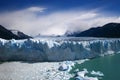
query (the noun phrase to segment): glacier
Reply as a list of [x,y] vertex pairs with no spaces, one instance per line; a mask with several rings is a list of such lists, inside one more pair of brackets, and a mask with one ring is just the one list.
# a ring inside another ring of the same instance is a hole
[[119,39],[96,38],[62,38],[33,38],[33,39],[15,40],[14,39],[8,40],[0,39],[0,61],[58,61],[73,60],[86,59],[93,58],[110,54],[115,54],[120,53],[120,39],[118,38]]

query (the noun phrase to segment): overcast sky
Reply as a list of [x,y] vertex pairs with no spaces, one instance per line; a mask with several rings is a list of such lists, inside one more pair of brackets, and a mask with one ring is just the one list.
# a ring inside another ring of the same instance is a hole
[[62,35],[67,31],[73,32],[76,31],[82,31],[92,27],[102,26],[103,25],[110,22],[120,22],[120,10],[119,3],[120,5],[120,0],[0,0],[0,25],[2,25],[9,29],[14,29],[19,30],[29,35],[35,35],[39,34],[44,35]]

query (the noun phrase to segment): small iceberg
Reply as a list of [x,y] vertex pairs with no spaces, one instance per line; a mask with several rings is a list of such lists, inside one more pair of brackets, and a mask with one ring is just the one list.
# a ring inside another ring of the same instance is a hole
[[92,71],[91,74],[94,75],[99,76],[103,76],[105,75],[101,72],[99,71],[95,72],[97,71]]
[[72,68],[73,65],[74,67],[74,62],[70,61],[65,61],[62,63],[60,63],[60,68],[59,66],[58,70],[63,71],[68,71],[69,72]]
[[63,71],[67,71],[69,68],[69,66],[65,64],[64,64],[60,65],[60,66],[58,70]]
[[79,76],[84,78],[86,76],[84,75],[88,73],[87,69],[83,69],[83,71],[81,71],[77,72],[77,76]]

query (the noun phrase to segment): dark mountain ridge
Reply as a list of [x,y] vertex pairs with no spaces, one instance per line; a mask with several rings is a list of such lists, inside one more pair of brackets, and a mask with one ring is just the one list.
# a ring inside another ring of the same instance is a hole
[[66,36],[82,37],[100,37],[113,38],[120,38],[120,23],[107,23],[109,24],[105,24],[104,26],[93,28],[91,28],[82,32],[74,32],[74,33],[69,35],[69,34]]
[[23,33],[24,32],[17,31],[17,34],[15,34],[10,30],[7,29],[1,25],[0,26],[0,38],[7,39],[7,40],[12,39],[22,39],[33,38],[29,36]]

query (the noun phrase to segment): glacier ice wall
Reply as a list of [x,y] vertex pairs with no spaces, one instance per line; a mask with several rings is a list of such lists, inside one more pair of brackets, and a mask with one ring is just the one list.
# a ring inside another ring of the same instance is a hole
[[83,59],[88,58],[92,58],[109,54],[118,53],[120,52],[120,39],[110,39],[92,40],[62,40],[42,39],[33,39],[17,40],[11,39],[13,40],[8,40],[0,39],[0,61],[55,61],[72,60]]

